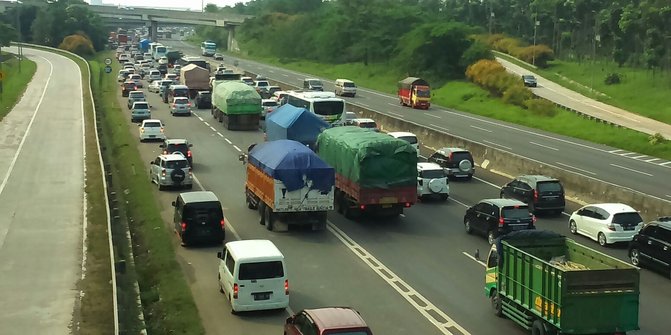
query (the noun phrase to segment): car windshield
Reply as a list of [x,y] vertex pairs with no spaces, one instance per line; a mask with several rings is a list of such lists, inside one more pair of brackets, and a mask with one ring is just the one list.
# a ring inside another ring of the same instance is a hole
[[322,81],[312,80],[307,82],[310,83],[308,84],[315,87],[319,87],[323,86],[321,82]]
[[539,192],[543,193],[546,192],[560,192],[562,191],[562,187],[560,183],[558,182],[540,182],[542,183],[538,183],[537,187]]
[[343,87],[353,88],[356,87],[354,83],[352,82],[345,82],[343,85]]
[[506,219],[525,219],[530,217],[530,213],[527,206],[516,206],[514,207],[504,207],[502,211],[502,217]]
[[421,97],[426,98],[430,97],[430,91],[421,89],[423,90],[418,89],[416,92],[418,97]]
[[184,97],[188,96],[188,89],[184,88],[176,88],[178,89],[173,89],[173,96],[177,96]]
[[274,107],[278,106],[278,103],[275,101],[267,101],[262,103],[262,106],[267,107]]
[[343,112],[344,108],[344,103],[341,99],[340,101],[334,100],[336,101],[320,101],[314,102],[314,110],[315,114],[322,115],[339,115]]
[[275,278],[280,278],[284,276],[283,266],[281,261],[267,261],[269,262],[264,262],[244,263],[240,264],[239,268],[238,279],[241,280],[253,280]]
[[156,128],[161,127],[161,123],[159,122],[146,122],[142,125],[147,128],[151,128],[156,127]]
[[188,104],[188,99],[184,98],[176,98],[174,101],[175,104]]
[[439,170],[423,170],[421,173],[421,177],[424,178],[429,179],[444,178],[445,176],[445,174],[443,170],[441,169],[437,169]]
[[172,160],[166,162],[166,168],[171,169],[182,169],[188,167],[188,162],[185,160]]
[[375,128],[377,127],[376,123],[372,122],[363,122],[359,123],[359,125],[361,128]]
[[161,84],[163,86],[168,86],[172,84],[173,82],[170,80],[164,80],[166,81],[162,81]]
[[472,160],[472,159],[471,155],[467,152],[453,152],[451,156],[452,160],[456,162],[459,162],[463,160]]
[[147,103],[135,103],[133,106],[134,109],[147,109],[149,108]]
[[183,143],[171,143],[173,144],[168,144],[166,150],[169,153],[180,152],[186,155],[189,149],[188,148],[187,144]]
[[400,136],[397,138],[408,142],[411,144],[417,144],[418,142],[416,137],[414,136]]
[[618,213],[613,216],[612,223],[616,224],[625,225],[637,225],[642,222],[643,222],[643,220],[639,214],[640,213],[634,212],[627,212],[625,213]]
[[133,99],[139,98],[143,98],[144,96],[145,95],[141,92],[131,92],[130,94],[130,98],[135,98]]
[[269,83],[266,81],[259,81],[258,83],[257,81],[257,86],[269,86]]

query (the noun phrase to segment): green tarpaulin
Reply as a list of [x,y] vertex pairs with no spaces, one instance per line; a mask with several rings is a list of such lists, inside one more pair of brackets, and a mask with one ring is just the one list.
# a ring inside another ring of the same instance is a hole
[[253,87],[241,82],[226,81],[218,84],[214,87],[212,97],[213,104],[225,114],[261,114],[262,109],[261,104],[261,97]]
[[381,188],[385,189],[402,186],[411,186],[417,184],[417,155],[416,151],[409,142],[392,137],[388,135],[357,127],[348,126],[326,129],[320,134],[317,141],[317,152],[321,158],[335,168],[337,173],[357,183],[363,188]]

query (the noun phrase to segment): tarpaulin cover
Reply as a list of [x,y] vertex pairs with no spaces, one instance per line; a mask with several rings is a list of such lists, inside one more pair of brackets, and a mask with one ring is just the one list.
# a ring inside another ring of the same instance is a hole
[[341,175],[358,184],[363,188],[378,188],[387,189],[402,186],[411,186],[417,183],[417,153],[410,143],[383,133],[379,133],[354,126],[345,126],[326,129],[319,136],[317,142],[317,152],[320,157],[334,168]]
[[287,104],[276,109],[266,117],[266,133],[268,142],[281,139],[288,139],[300,142],[303,144],[313,146],[322,130],[329,128],[330,124],[315,114],[304,108],[297,107]]
[[214,87],[212,96],[213,104],[225,114],[261,114],[262,109],[261,104],[261,97],[257,91],[252,87],[242,82],[228,81],[223,81]]
[[405,89],[409,89],[414,85],[429,86],[428,82],[420,78],[414,77],[408,77],[398,82],[398,87],[401,88]]
[[290,140],[278,140],[258,144],[249,152],[248,163],[255,166],[273,178],[282,181],[289,192],[303,188],[306,184],[307,179],[312,181],[312,187],[323,192],[329,192],[335,183],[335,170],[325,162],[311,150],[304,145],[298,142]]
[[149,46],[149,43],[151,43],[151,41],[147,39],[141,39],[139,42],[139,46],[138,48],[144,51],[148,50]]
[[205,69],[194,64],[190,64],[181,68],[180,73],[180,83],[189,87],[189,89],[205,90],[209,90],[209,81],[210,75],[209,70]]

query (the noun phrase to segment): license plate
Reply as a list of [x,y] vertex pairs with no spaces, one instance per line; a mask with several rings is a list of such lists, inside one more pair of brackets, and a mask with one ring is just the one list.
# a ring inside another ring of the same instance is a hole
[[379,200],[380,205],[381,204],[390,204],[397,203],[398,201],[397,197],[384,197]]
[[390,204],[386,204],[382,205],[382,208],[390,208],[393,206]]
[[266,293],[268,292],[264,293],[255,293],[254,296],[254,300],[258,301],[259,300],[269,300],[270,298],[270,293]]
[[155,138],[155,135],[149,135],[149,138]]
[[633,227],[624,227],[624,230],[627,231],[631,231],[635,229],[635,227],[631,226]]

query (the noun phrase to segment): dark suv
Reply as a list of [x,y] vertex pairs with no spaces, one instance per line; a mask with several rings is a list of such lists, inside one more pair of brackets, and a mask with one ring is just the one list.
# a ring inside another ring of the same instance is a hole
[[128,97],[129,93],[129,92],[138,90],[137,89],[137,85],[132,81],[127,81],[121,84],[121,93],[122,97]]
[[222,207],[220,202],[214,193],[209,191],[182,192],[172,204],[174,208],[174,228],[181,240],[183,246],[190,245],[196,242],[203,242],[220,243],[224,241],[225,237],[225,222]]
[[445,147],[438,150],[428,157],[428,161],[431,162],[436,163],[445,169],[445,171],[448,177],[464,177],[468,179],[471,179],[474,173],[474,161],[470,152],[466,149],[450,147]]
[[648,265],[648,266],[662,270],[667,276],[671,278],[671,217],[661,217],[655,221],[650,222],[635,235],[630,243],[629,250],[629,256],[632,264],[636,266]]
[[523,175],[516,178],[502,187],[500,193],[500,198],[510,198],[519,200],[528,204],[531,211],[537,214],[542,211],[552,212],[558,214],[564,210],[565,206],[565,199],[564,190],[559,180],[551,177],[540,175]]
[[210,91],[198,91],[198,92],[194,100],[194,105],[195,105],[197,109],[210,109],[212,106],[212,99],[211,101],[212,96]]
[[166,139],[159,147],[163,149],[163,155],[169,154],[178,153],[182,155],[188,160],[189,166],[193,167],[193,155],[191,149],[190,149],[193,145],[189,143],[186,139]]
[[527,205],[517,200],[507,199],[484,199],[473,206],[467,209],[464,219],[465,230],[469,234],[475,232],[483,235],[487,237],[489,243],[493,244],[496,238],[509,232],[528,229],[535,229],[535,223],[536,219],[530,211]]

